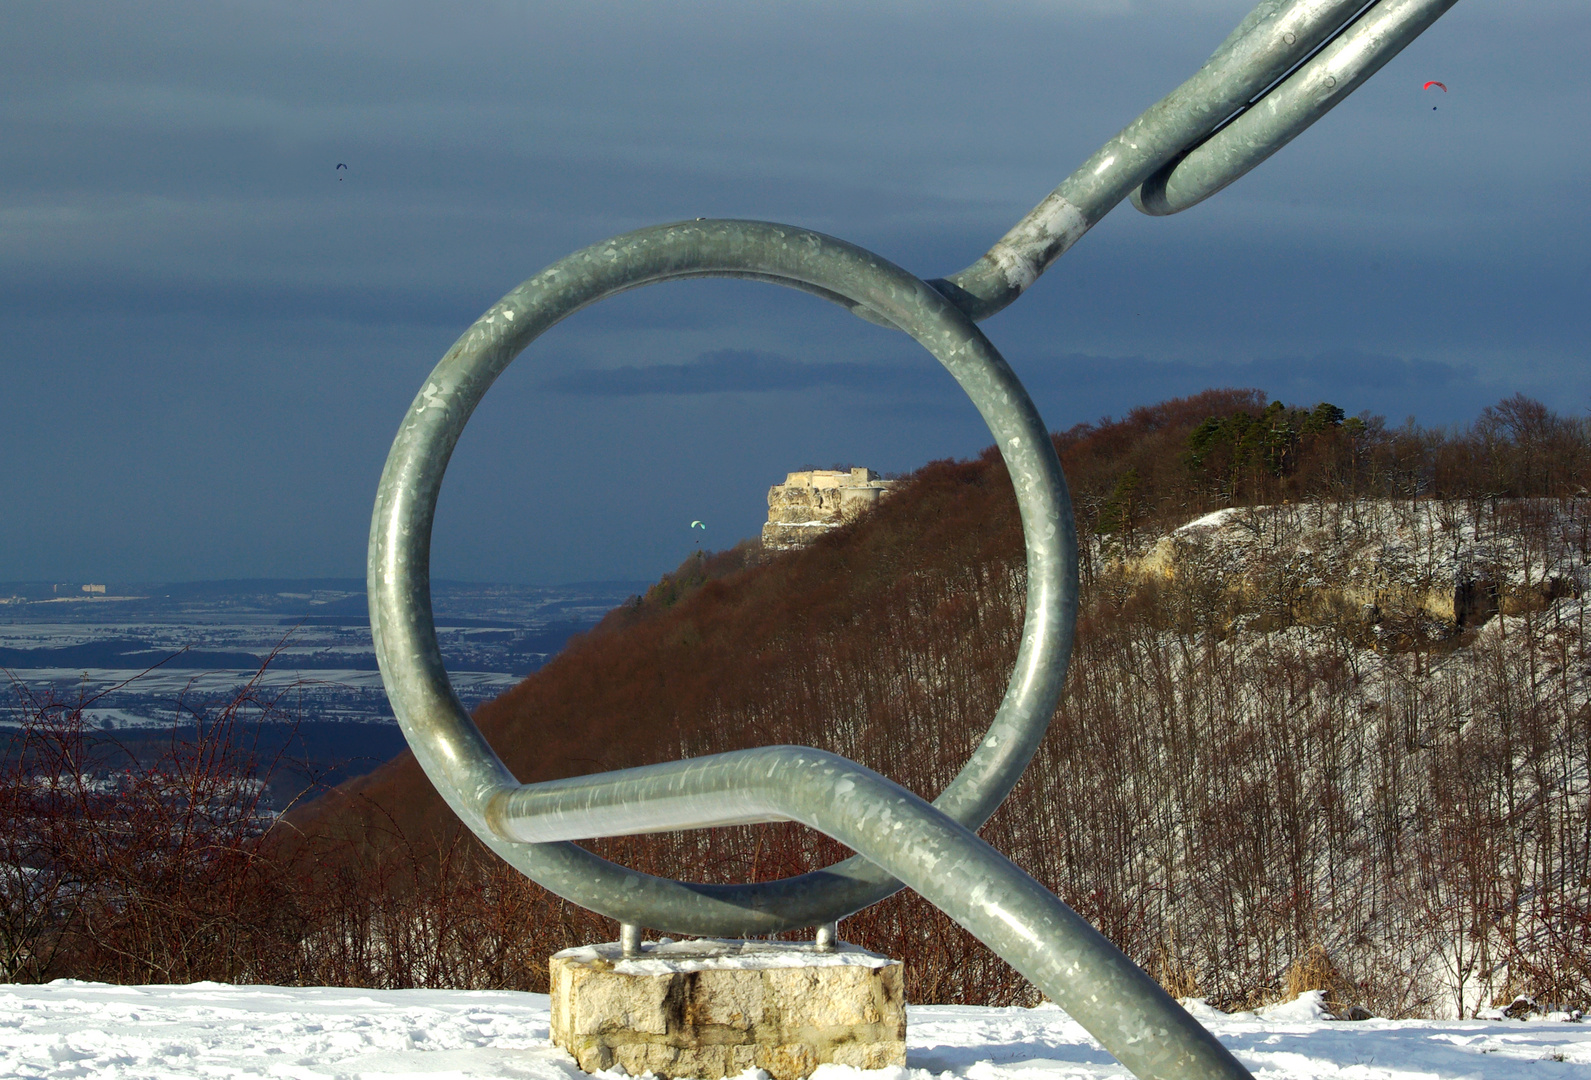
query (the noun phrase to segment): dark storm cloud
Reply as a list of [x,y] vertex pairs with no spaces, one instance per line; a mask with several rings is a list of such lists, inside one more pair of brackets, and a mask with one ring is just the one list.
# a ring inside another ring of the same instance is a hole
[[[1130,386],[1153,383],[1176,388],[1173,393],[1190,393],[1213,385],[1263,389],[1272,398],[1285,399],[1296,404],[1309,403],[1351,387],[1370,392],[1418,390],[1446,391],[1456,385],[1474,383],[1474,369],[1436,361],[1351,353],[1267,358],[1234,362],[1151,361],[1139,358],[1068,357],[1062,364],[1071,382],[1116,392]],[[1039,380],[1041,386],[1052,380]]]
[[[927,278],[964,267],[1111,134],[1192,71],[1243,15],[1246,3],[1094,0],[967,5],[693,2],[455,5],[412,3],[115,5],[13,0],[0,39],[0,507],[0,578],[247,576],[358,573],[374,481],[400,416],[429,368],[478,313],[542,266],[619,231],[696,216],[753,217],[809,226],[865,246]],[[1590,403],[1591,207],[1582,196],[1591,124],[1591,12],[1581,0],[1537,0],[1527,5],[1460,4],[1337,110],[1249,176],[1186,215],[1154,220],[1118,208],[1012,308],[984,325],[1055,428],[1212,385],[1254,385],[1278,397],[1447,423],[1519,389],[1577,415]],[[678,561],[671,515],[680,491],[727,529],[754,532],[766,486],[800,461],[849,459],[897,472],[989,441],[954,384],[914,345],[802,295],[711,281],[636,291],[580,313],[552,330],[502,377],[460,442],[439,509],[438,574],[528,580],[648,576]],[[1418,87],[1430,77],[1451,88],[1434,112]]]
[[1209,388],[1225,387],[1260,390],[1269,398],[1307,407],[1328,400],[1353,414],[1367,412],[1399,421],[1414,413],[1427,423],[1442,424],[1473,415],[1479,406],[1504,396],[1500,387],[1488,386],[1471,366],[1424,359],[1356,353],[1330,353],[1273,357],[1241,361],[1152,360],[1141,357],[1062,356],[1034,362],[1021,373],[1040,411],[1057,427],[1067,426],[1062,417],[1075,421],[1122,413],[1121,401],[1135,399],[1145,403],[1195,394]]
[[[1355,412],[1387,407],[1401,421],[1400,405],[1416,397],[1428,405],[1453,399],[1480,400],[1489,393],[1472,366],[1422,359],[1348,352],[1211,362],[1068,354],[1027,361],[1023,381],[1046,415],[1092,416],[1120,410],[1120,402],[1147,394],[1153,400],[1189,395],[1213,387],[1253,388],[1291,404],[1310,405],[1348,395]],[[868,411],[894,410],[925,415],[968,409],[967,401],[933,363],[910,365],[804,362],[756,351],[725,350],[702,355],[691,362],[566,371],[543,378],[539,388],[559,394],[596,398],[764,393],[830,388],[843,389]]]
[[1292,396],[1297,402],[1351,386],[1368,395],[1391,391],[1447,392],[1456,386],[1474,385],[1476,373],[1473,367],[1428,360],[1357,354],[1326,354],[1312,357],[1268,358],[1232,366],[1235,380],[1251,385],[1272,388],[1272,397]]
[[19,282],[0,289],[0,318],[75,318],[83,313],[85,294],[92,296],[96,317],[142,316],[157,312],[167,317],[196,317],[240,323],[289,321],[295,323],[330,321],[384,326],[443,325],[456,329],[479,313],[479,298],[442,285],[427,289],[370,287],[356,283],[307,285],[284,282],[225,282],[143,279],[109,275],[70,284],[61,281]]
[[546,378],[540,386],[557,393],[604,397],[658,394],[708,394],[732,392],[767,392],[808,389],[828,386],[896,395],[923,380],[920,369],[844,362],[809,363],[753,351],[724,350],[706,354],[689,363],[591,369],[564,373]]

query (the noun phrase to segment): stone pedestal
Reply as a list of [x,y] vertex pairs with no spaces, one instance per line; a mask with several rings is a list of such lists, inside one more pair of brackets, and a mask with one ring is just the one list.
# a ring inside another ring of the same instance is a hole
[[550,958],[552,1042],[568,1050],[587,1073],[622,1065],[632,1076],[649,1071],[664,1078],[695,1077],[707,1080],[738,1075],[749,1067],[764,1068],[774,1080],[801,1080],[820,1064],[832,1062],[870,1069],[905,1065],[905,1013],[901,963],[843,943],[824,953],[809,943],[721,940],[645,944],[641,957],[624,958],[617,943],[565,950]]

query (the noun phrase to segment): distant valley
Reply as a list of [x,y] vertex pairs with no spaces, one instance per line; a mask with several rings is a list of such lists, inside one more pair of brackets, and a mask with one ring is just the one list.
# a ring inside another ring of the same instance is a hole
[[[331,781],[360,774],[404,748],[377,671],[363,581],[358,579],[267,580],[116,585],[0,583],[0,666],[17,692],[83,703],[88,721],[126,741],[155,738],[170,730],[173,721],[212,711],[233,698],[239,687],[256,678],[261,699],[275,703],[265,715],[264,741],[287,746],[293,774]],[[609,581],[547,586],[438,582],[432,592],[439,639],[458,696],[471,708],[507,690],[648,582]],[[0,709],[0,725],[11,719]]]

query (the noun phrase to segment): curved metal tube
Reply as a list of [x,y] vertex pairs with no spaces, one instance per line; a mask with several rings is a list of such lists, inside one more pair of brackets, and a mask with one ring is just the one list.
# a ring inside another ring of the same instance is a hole
[[1060,1005],[1137,1077],[1190,1080],[1251,1080],[1241,1064],[1153,980],[1068,906],[971,831],[899,785],[842,757],[803,747],[775,746],[504,790],[491,798],[486,817],[499,836],[533,842],[751,821],[798,820],[867,855],[974,934]]
[[461,337],[429,376],[399,429],[378,489],[369,556],[369,593],[376,652],[394,711],[416,756],[451,808],[506,860],[560,896],[619,920],[672,932],[729,936],[770,933],[835,921],[900,889],[900,882],[859,856],[816,872],[774,882],[723,886],[670,881],[620,867],[572,845],[509,843],[485,826],[488,798],[518,783],[482,738],[449,686],[431,619],[428,569],[431,524],[445,465],[469,416],[500,371],[539,334],[576,310],[622,291],[658,281],[709,275],[753,276],[867,306],[912,335],[945,365],[982,413],[1011,473],[1027,543],[1027,601],[1022,640],[1006,694],[984,739],[935,805],[971,829],[981,825],[1010,791],[1030,760],[1056,706],[1071,647],[1077,596],[1076,538],[1063,476],[1045,425],[1003,358],[963,314],[927,284],[877,256],[823,234],[760,222],[700,221],[640,230],[570,255],[509,293]]
[[[385,686],[410,747],[446,802],[494,852],[561,897],[619,920],[631,942],[642,925],[674,932],[735,937],[827,925],[909,884],[991,947],[1062,1005],[1142,1080],[1250,1080],[1247,1071],[1150,979],[1072,910],[974,835],[1025,770],[1054,710],[1066,672],[1077,613],[1077,549],[1067,488],[1046,427],[1009,366],[973,323],[1006,306],[1111,208],[1136,189],[1147,213],[1172,213],[1229,184],[1344,97],[1455,1],[1441,0],[1315,0],[1263,0],[1193,77],[1122,130],[972,266],[948,279],[926,283],[874,254],[819,233],[761,222],[701,220],[628,233],[566,257],[509,293],[464,333],[430,375],[403,421],[383,471],[372,521],[368,569],[372,630]],[[705,276],[738,277],[798,288],[913,336],[951,372],[985,418],[1015,485],[1027,548],[1027,599],[1021,647],[1001,706],[968,763],[932,805],[860,765],[808,748],[775,747],[530,786],[520,785],[484,740],[447,682],[430,609],[429,548],[437,498],[448,460],[471,413],[498,374],[535,338],[569,314],[621,291],[661,281]],[[619,867],[571,844],[570,839],[772,820],[800,820],[863,854],[823,870],[774,882],[721,886],[672,881]]]
[[1149,177],[1131,197],[1136,208],[1152,216],[1170,215],[1193,206],[1241,177],[1293,139],[1350,94],[1458,1],[1454,0],[1381,0],[1318,54],[1213,135]]
[[1071,246],[1150,175],[1204,136],[1325,41],[1366,0],[1262,0],[1194,75],[1142,113],[1092,155],[972,265],[948,278],[931,281],[978,322],[1010,304]]
[[[1100,148],[973,264],[949,277],[930,281],[977,322],[1005,308],[1107,213],[1157,173],[1174,167],[1211,133],[1222,129],[1201,161],[1210,163],[1197,174],[1206,196],[1233,181],[1274,152],[1359,85],[1457,0],[1383,0],[1373,8],[1419,6],[1421,13],[1393,16],[1401,29],[1393,36],[1358,35],[1353,62],[1367,64],[1362,73],[1340,82],[1322,108],[1284,96],[1272,107],[1280,112],[1287,101],[1284,123],[1268,128],[1252,121],[1228,137],[1224,124],[1364,11],[1367,0],[1262,0],[1191,78],[1146,110]],[[1145,212],[1169,213],[1175,210],[1156,211],[1152,193]]]

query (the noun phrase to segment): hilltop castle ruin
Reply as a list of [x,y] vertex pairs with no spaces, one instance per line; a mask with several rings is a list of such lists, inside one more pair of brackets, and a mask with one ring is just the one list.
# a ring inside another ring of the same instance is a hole
[[763,547],[768,550],[789,550],[803,546],[822,533],[834,528],[872,508],[893,488],[896,482],[880,479],[878,474],[867,468],[853,468],[849,470],[814,470],[791,472],[784,483],[773,485],[768,493],[769,515],[762,531]]

